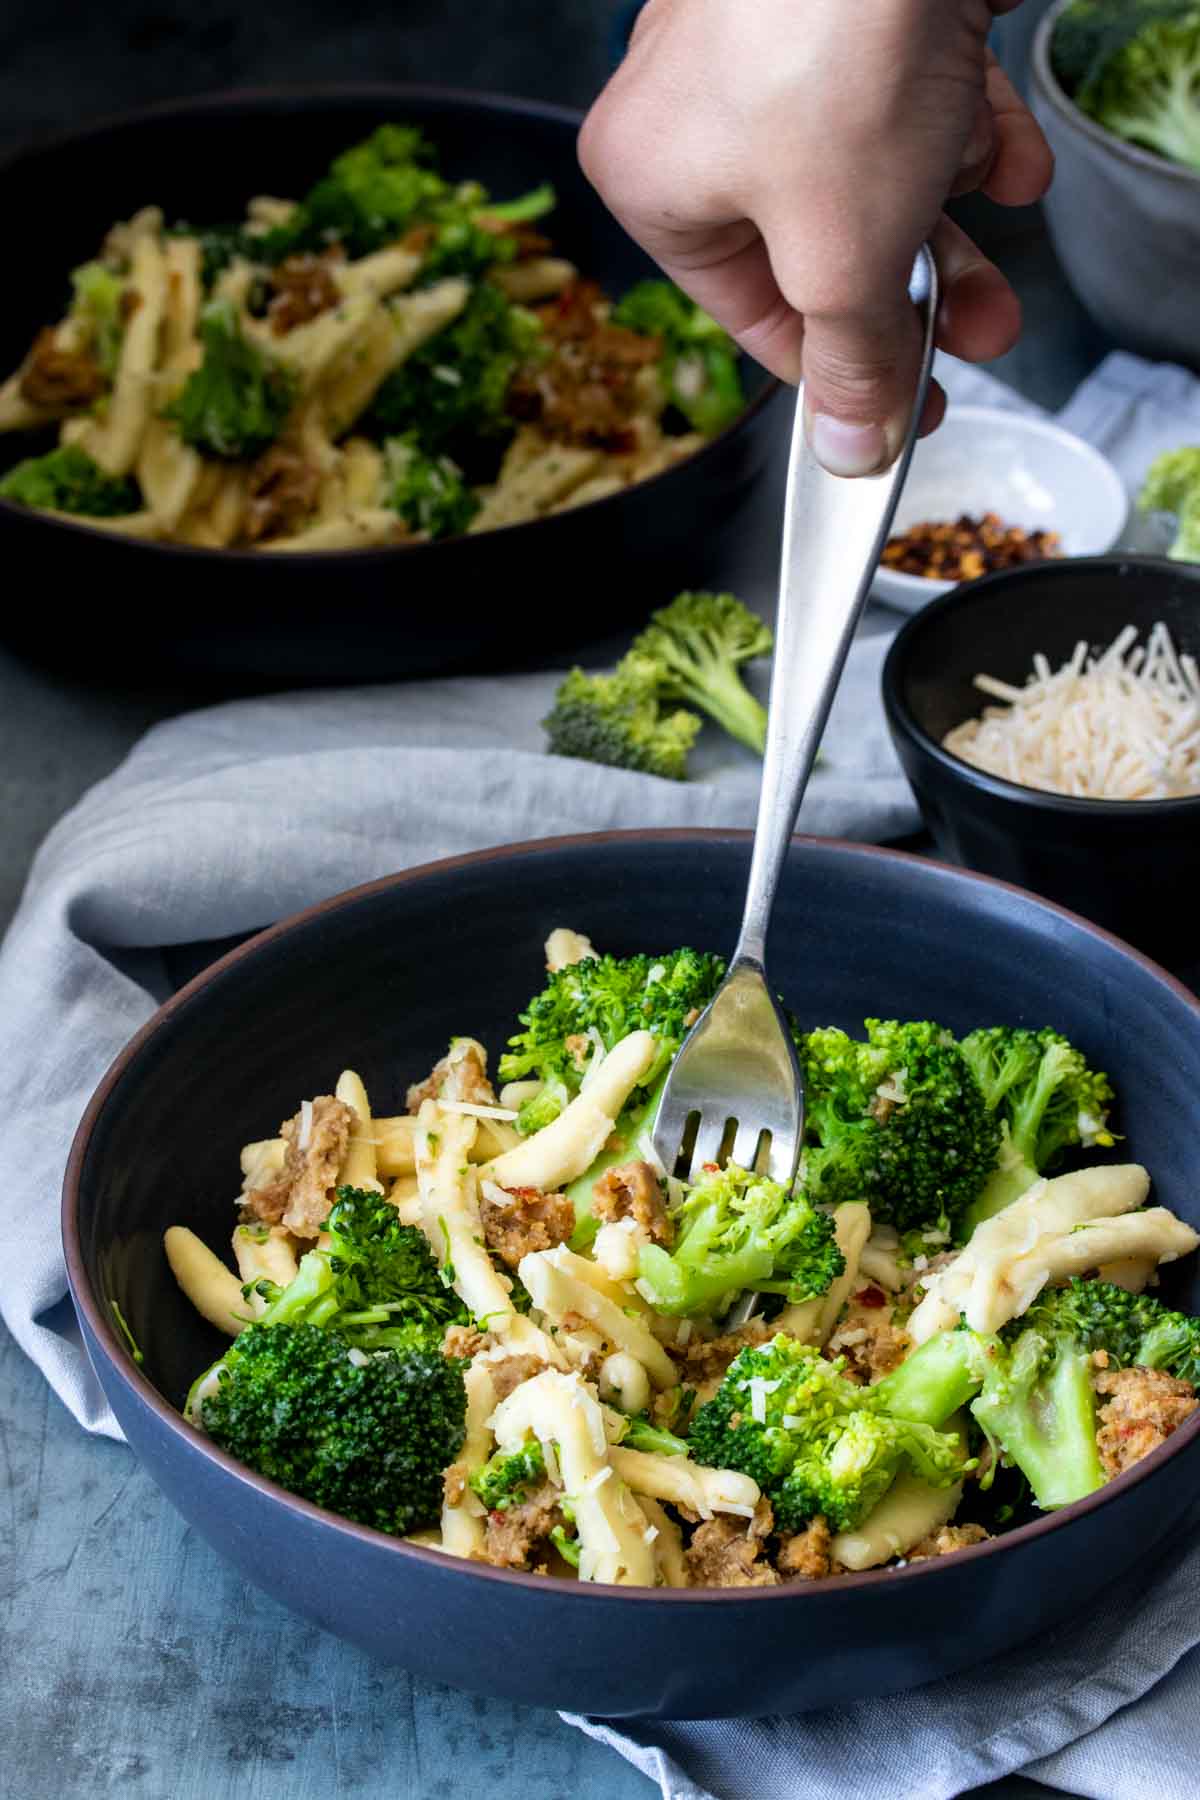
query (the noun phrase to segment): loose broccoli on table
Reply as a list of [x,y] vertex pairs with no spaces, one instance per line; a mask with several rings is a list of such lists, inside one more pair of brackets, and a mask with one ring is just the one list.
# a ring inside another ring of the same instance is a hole
[[669,1251],[651,1242],[639,1251],[639,1289],[655,1309],[670,1316],[722,1316],[739,1294],[748,1291],[782,1296],[791,1304],[824,1294],[846,1266],[828,1213],[816,1211],[805,1196],[732,1163],[724,1168],[711,1165],[672,1212],[676,1240]]
[[546,1125],[579,1091],[588,1064],[600,1045],[605,1053],[634,1031],[648,1030],[659,1042],[659,1055],[634,1093],[629,1109],[638,1110],[658,1085],[691,1025],[711,1000],[726,970],[723,958],[682,947],[660,956],[641,954],[623,958],[606,955],[572,963],[554,972],[518,1017],[522,1029],[511,1036],[498,1064],[498,1077],[504,1083],[536,1079],[542,1086],[530,1112],[523,1110],[518,1126],[525,1131]]
[[761,755],[765,745],[767,715],[764,706],[744,687],[739,668],[744,662],[769,655],[774,641],[770,628],[730,593],[683,592],[666,607],[652,614],[650,623],[631,646],[631,653],[652,660],[661,670],[659,697],[686,702],[709,714],[729,734]]
[[295,397],[295,382],[282,366],[246,338],[240,326],[236,307],[228,300],[209,301],[201,314],[200,335],[203,351],[202,364],[189,377],[169,411],[186,443],[209,455],[230,461],[254,456],[269,447],[280,434]]
[[107,475],[78,445],[64,445],[45,454],[18,462],[0,478],[0,498],[19,505],[94,518],[123,516],[137,511],[140,504],[139,490],[132,479]]
[[1194,6],[1177,17],[1160,17],[1148,23],[1104,61],[1075,97],[1080,108],[1107,131],[1182,165],[1200,170],[1200,6]]
[[885,1412],[874,1389],[861,1387],[844,1377],[842,1361],[827,1361],[816,1349],[781,1335],[766,1345],[743,1350],[731,1365],[715,1397],[697,1410],[688,1437],[692,1458],[700,1463],[737,1470],[754,1478],[773,1506],[777,1528],[795,1532],[820,1513],[835,1532],[854,1529],[873,1509],[902,1470],[908,1470],[933,1487],[953,1487],[971,1468],[957,1432],[944,1432]]
[[797,1043],[805,1085],[807,1143],[801,1160],[800,1182],[814,1204],[866,1201],[876,1222],[891,1222],[899,1229],[954,1233],[997,1162],[1001,1130],[952,1034],[936,1023],[866,1020],[864,1042],[832,1027],[797,1035]]
[[669,281],[653,279],[638,283],[617,302],[612,315],[614,322],[643,336],[658,338],[663,344],[662,375],[668,399],[695,430],[711,437],[738,417],[744,403],[736,346],[721,326]]
[[466,483],[461,470],[449,457],[427,455],[419,446],[413,433],[385,442],[383,503],[397,513],[414,530],[435,539],[464,533],[479,507],[479,501]]
[[702,724],[698,716],[684,709],[664,710],[660,704],[660,670],[655,661],[630,653],[611,674],[589,674],[576,667],[559,686],[551,712],[542,720],[551,754],[555,754],[677,781],[687,780],[687,759]]
[[516,429],[507,409],[508,389],[517,367],[536,351],[541,330],[534,315],[509,301],[497,287],[485,281],[474,287],[462,313],[408,357],[382,384],[373,400],[368,427],[387,435],[401,435],[415,428],[421,447],[431,453],[451,452],[475,436],[502,438]]
[[1176,536],[1167,551],[1168,558],[1185,561],[1200,561],[1200,445],[1163,453],[1151,465],[1138,497],[1138,507],[1144,512],[1162,512],[1174,514],[1176,522]]
[[1106,1074],[1091,1069],[1082,1053],[1055,1030],[994,1027],[977,1030],[960,1041],[959,1048],[1002,1132],[997,1163],[963,1220],[965,1234],[1021,1196],[1040,1177],[1052,1171],[1069,1148],[1111,1147],[1115,1141],[1106,1121],[1114,1095]]

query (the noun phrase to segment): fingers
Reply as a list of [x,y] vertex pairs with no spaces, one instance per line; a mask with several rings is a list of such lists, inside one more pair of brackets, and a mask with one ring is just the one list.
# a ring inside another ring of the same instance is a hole
[[762,236],[749,220],[690,234],[642,236],[643,245],[669,276],[721,324],[740,346],[776,376],[794,385],[801,377],[803,321],[781,293]]
[[870,475],[890,465],[899,451],[911,411],[920,355],[921,336],[918,314],[902,291],[892,304],[877,311],[806,316],[803,350],[803,369],[809,440],[818,461],[832,474],[850,477]]
[[957,225],[943,215],[931,239],[938,266],[941,291],[936,338],[938,347],[968,362],[985,361],[1002,355],[1015,344],[1021,329],[1021,305],[1007,280]]
[[1031,204],[1041,197],[1050,185],[1054,168],[1053,154],[1037,122],[994,57],[989,55],[986,77],[987,100],[994,123],[994,152],[990,166],[982,175],[979,184],[987,197],[1000,204],[1013,206]]

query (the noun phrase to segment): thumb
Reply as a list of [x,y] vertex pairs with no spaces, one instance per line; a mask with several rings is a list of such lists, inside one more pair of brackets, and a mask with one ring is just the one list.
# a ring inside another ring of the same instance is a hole
[[899,452],[912,409],[921,351],[921,332],[917,312],[904,296],[894,306],[869,312],[806,315],[802,356],[808,438],[817,460],[832,474],[849,477],[870,475],[888,467]]

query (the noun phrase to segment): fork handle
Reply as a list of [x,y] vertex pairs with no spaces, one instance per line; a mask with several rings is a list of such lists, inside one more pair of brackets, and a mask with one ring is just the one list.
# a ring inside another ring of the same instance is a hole
[[806,441],[803,388],[797,395],[788,472],[779,593],[766,746],[746,904],[734,961],[763,968],[769,921],[788,846],[855,629],[859,623],[908,468],[929,383],[938,299],[937,273],[930,249],[923,245],[915,263],[908,291],[922,318],[923,346],[915,400],[901,451],[893,465],[879,476],[849,479],[830,475],[816,460]]

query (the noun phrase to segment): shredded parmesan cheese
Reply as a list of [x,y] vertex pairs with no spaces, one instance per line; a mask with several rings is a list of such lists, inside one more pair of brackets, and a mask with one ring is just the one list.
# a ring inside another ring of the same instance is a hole
[[297,1139],[297,1150],[302,1153],[308,1149],[311,1139],[313,1119],[313,1101],[306,1100],[301,1103],[300,1114],[300,1127]]
[[509,1122],[516,1120],[519,1112],[498,1105],[439,1099],[438,1104],[441,1110],[479,1118],[486,1118]]
[[1033,656],[1033,671],[1022,688],[986,675],[976,675],[975,686],[1001,704],[953,729],[943,740],[943,747],[979,769],[1027,787],[1074,797],[1114,800],[1158,800],[1200,794],[1200,670],[1194,657],[1177,652],[1166,626],[1159,621],[1140,645],[1136,626],[1127,625],[1104,651],[1092,652],[1085,641],[1078,642],[1070,659],[1055,672],[1043,653]]

